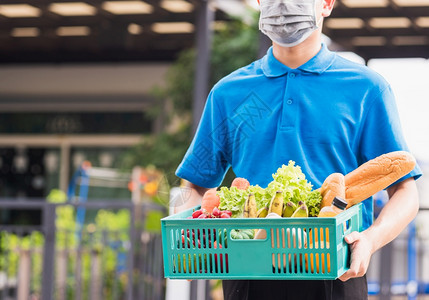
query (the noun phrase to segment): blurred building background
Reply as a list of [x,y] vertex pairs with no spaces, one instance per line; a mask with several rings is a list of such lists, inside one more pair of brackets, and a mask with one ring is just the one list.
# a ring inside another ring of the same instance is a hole
[[[54,186],[65,190],[73,170],[84,160],[90,158],[97,166],[118,167],[117,158],[123,149],[136,144],[143,135],[159,133],[163,128],[161,119],[148,118],[147,111],[156,100],[150,89],[164,84],[167,71],[182,50],[197,47],[200,52],[207,51],[210,32],[221,28],[234,17],[249,19],[251,9],[257,8],[256,0],[218,0],[208,1],[194,0],[102,1],[63,1],[3,0],[0,5],[0,141],[1,160],[0,197],[44,197]],[[366,62],[373,58],[428,57],[429,5],[426,0],[343,0],[338,2],[331,18],[327,19],[324,30],[331,49],[356,53]],[[203,102],[207,88],[193,97],[200,97],[193,103]],[[261,37],[260,46],[260,57],[267,47],[266,40]]]
[[[54,188],[66,191],[74,173],[85,161],[90,161],[93,166],[130,172],[133,165],[153,164],[164,172],[172,185],[179,185],[172,174],[174,165],[178,163],[201,112],[209,89],[214,82],[234,69],[262,56],[269,46],[269,41],[257,32],[257,0],[149,0],[113,1],[91,0],[74,1],[66,0],[0,0],[0,198],[36,200],[45,199]],[[429,159],[428,124],[425,118],[427,111],[427,86],[424,82],[429,70],[429,0],[338,0],[332,16],[326,20],[323,30],[328,47],[351,59],[367,64],[377,70],[391,82],[396,93],[405,131],[413,151],[426,170]],[[21,215],[14,210],[2,209],[0,219],[3,223],[30,218],[37,222],[41,222],[41,215],[33,212]],[[131,198],[130,189],[105,190],[93,188],[91,196],[97,198]],[[422,177],[419,188],[422,192],[422,203],[427,205],[427,188]],[[154,150],[144,146],[146,140],[159,147]],[[413,59],[399,63],[397,58]]]

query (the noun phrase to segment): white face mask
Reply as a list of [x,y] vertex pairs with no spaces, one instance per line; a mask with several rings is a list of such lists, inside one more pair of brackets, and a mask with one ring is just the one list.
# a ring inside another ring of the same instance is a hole
[[316,21],[316,4],[318,0],[261,0],[260,11],[259,29],[265,34],[274,42],[284,47],[292,47],[301,43],[313,33],[319,26],[322,19]]

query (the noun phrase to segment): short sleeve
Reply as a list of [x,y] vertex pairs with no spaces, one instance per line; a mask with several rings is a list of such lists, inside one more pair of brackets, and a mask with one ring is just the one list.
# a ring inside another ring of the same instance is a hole
[[[395,98],[390,86],[388,86],[376,96],[370,104],[361,128],[361,138],[359,142],[359,151],[358,155],[359,165],[380,155],[394,151],[410,151],[403,135]],[[421,171],[418,165],[411,172],[399,180],[400,181],[413,176],[416,179],[421,176]]]
[[226,141],[221,137],[226,137],[224,133],[227,129],[227,123],[216,103],[213,90],[212,90],[208,97],[207,101],[194,138],[183,159],[176,171],[176,175],[181,178],[185,179],[201,187],[209,188],[218,187],[221,183],[230,165],[226,157]]

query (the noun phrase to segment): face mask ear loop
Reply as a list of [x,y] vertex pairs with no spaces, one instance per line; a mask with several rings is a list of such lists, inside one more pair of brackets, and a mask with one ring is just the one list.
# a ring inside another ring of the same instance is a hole
[[317,15],[316,17],[317,8],[316,10],[317,1],[321,1],[319,0],[314,0],[313,10],[314,24],[316,25],[316,29],[320,28],[321,23],[322,23],[323,17],[322,15],[318,21],[317,20]]

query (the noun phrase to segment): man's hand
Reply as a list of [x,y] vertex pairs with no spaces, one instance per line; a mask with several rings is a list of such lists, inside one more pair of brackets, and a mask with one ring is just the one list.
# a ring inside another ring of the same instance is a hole
[[350,245],[351,253],[350,265],[350,269],[343,274],[339,279],[343,281],[346,281],[351,278],[363,276],[367,271],[372,254],[371,250],[372,248],[372,244],[367,237],[364,232],[353,232],[345,237],[345,241]]
[[350,245],[351,253],[350,269],[338,279],[345,281],[351,278],[363,276],[367,271],[371,256],[379,249],[397,237],[407,226],[417,214],[419,205],[417,188],[413,178],[409,178],[387,189],[389,200],[381,211],[378,217],[370,227],[361,233],[357,232],[353,232],[345,237],[346,242]]

